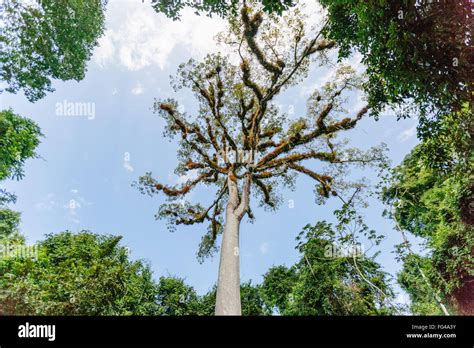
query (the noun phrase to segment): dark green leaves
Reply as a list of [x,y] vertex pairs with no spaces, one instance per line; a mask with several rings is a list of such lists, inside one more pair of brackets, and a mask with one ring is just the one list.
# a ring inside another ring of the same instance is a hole
[[127,249],[117,243],[121,237],[111,236],[101,236],[85,231],[75,234],[68,231],[54,235],[50,235],[43,241],[38,243],[36,259],[28,257],[0,257],[0,287],[7,295],[0,304],[0,309],[5,313],[30,315],[151,315],[159,313],[155,297],[157,293],[156,285],[153,281],[149,267],[141,261],[133,261],[129,259]]
[[473,4],[470,0],[422,2],[411,0],[398,1],[390,0],[371,2],[360,0],[339,1],[335,0],[320,0],[324,7],[328,10],[329,20],[327,31],[328,35],[339,43],[341,57],[347,57],[353,48],[361,51],[370,81],[365,86],[369,94],[370,106],[380,109],[387,104],[401,104],[406,101],[414,101],[423,111],[437,113],[458,109],[463,102],[472,98],[472,62],[474,61],[472,48],[472,23]]
[[33,121],[15,114],[11,110],[5,110],[0,112],[0,180],[8,179],[20,179],[24,176],[23,167],[26,159],[37,156],[35,150],[40,143],[39,139],[42,135],[39,127]]
[[301,255],[299,261],[290,268],[283,266],[272,267],[265,275],[262,290],[267,306],[284,315],[376,315],[392,313],[394,309],[388,304],[393,295],[389,284],[387,275],[382,271],[380,265],[372,258],[358,255],[354,256],[335,253],[332,252],[350,244],[342,238],[338,237],[338,233],[331,224],[324,221],[313,226],[307,225],[297,238],[297,249]]
[[[210,16],[215,14],[221,17],[224,17],[230,14],[235,14],[238,8],[239,0],[229,0],[225,1],[221,0],[203,0],[199,1],[191,0],[153,0],[152,5],[155,10],[160,13],[164,13],[168,17],[175,20],[179,20],[183,9],[190,8],[194,10],[197,15],[204,14]],[[292,0],[258,0],[262,3],[264,12],[275,13],[281,15],[283,11],[288,9],[295,5],[296,1]]]
[[[438,291],[456,313],[469,313],[473,298],[462,294],[473,293],[471,284],[474,276],[474,259],[472,253],[474,246],[474,233],[469,219],[472,215],[467,207],[472,201],[472,153],[469,134],[466,130],[469,122],[471,111],[465,109],[461,112],[449,114],[440,119],[433,127],[433,132],[425,137],[395,170],[383,193],[383,198],[391,207],[390,214],[399,228],[416,236],[424,238],[425,247],[430,253],[426,261],[418,261],[426,267],[425,274],[435,293]],[[402,248],[398,250],[400,257],[404,262],[404,269],[399,278],[403,280],[402,286],[410,293],[413,301],[413,310],[418,314],[430,313],[431,308],[427,300],[414,294],[418,283],[427,283],[419,272],[412,272],[412,266],[417,264],[416,257]]]
[[0,79],[7,84],[6,91],[13,93],[23,90],[28,100],[33,102],[45,96],[46,92],[52,91],[51,79],[72,80],[80,80],[84,78],[87,63],[95,46],[104,29],[104,20],[105,0],[85,0],[63,1],[44,0],[37,2],[24,2],[17,0],[4,0],[0,6],[0,19],[2,23],[2,30],[0,34]]

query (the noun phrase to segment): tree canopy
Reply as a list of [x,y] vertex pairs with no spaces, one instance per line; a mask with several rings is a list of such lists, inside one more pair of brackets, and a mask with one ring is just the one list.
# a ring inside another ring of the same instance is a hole
[[[119,244],[121,236],[99,235],[86,231],[75,233],[66,231],[56,234],[51,234],[34,246],[28,246],[36,255],[9,254],[2,253],[0,260],[0,313],[20,315],[125,315],[206,316],[213,315],[215,310],[216,287],[202,295],[198,295],[193,287],[187,284],[184,279],[172,276],[161,277],[155,283],[148,265],[139,260],[130,261],[128,249]],[[314,226],[306,226],[298,238],[301,258],[293,267],[274,266],[264,274],[262,284],[253,284],[250,280],[241,284],[242,314],[251,316],[270,315],[276,312],[282,315],[361,315],[386,314],[393,311],[382,294],[361,278],[361,274],[392,297],[391,291],[387,276],[372,258],[358,259],[357,271],[352,256],[330,258],[327,254],[328,247],[336,243],[334,227],[322,221]],[[29,248],[22,241],[17,247]]]
[[43,136],[40,129],[37,124],[29,119],[23,117],[15,114],[11,109],[0,111],[0,180],[11,179],[21,179],[24,174],[23,168],[24,164],[27,159],[37,157],[37,155],[35,151],[40,142],[40,138]]
[[416,315],[445,315],[445,314],[436,299],[433,292],[438,290],[433,287],[431,281],[425,279],[421,273],[430,275],[433,271],[432,261],[430,257],[423,257],[414,253],[412,254],[407,254],[403,259],[403,270],[397,274],[397,280],[403,290],[407,292],[410,298],[410,312]]
[[[172,187],[158,183],[149,172],[140,178],[138,186],[142,193],[152,194],[163,193],[169,198],[170,203],[162,204],[156,218],[168,218],[171,228],[181,225],[209,222],[208,233],[204,236],[198,256],[203,257],[213,252],[216,237],[222,232],[225,204],[234,193],[240,192],[235,203],[236,212],[243,216],[245,212],[243,204],[248,203],[250,191],[260,199],[260,205],[274,210],[279,204],[278,183],[282,182],[291,187],[297,174],[306,175],[316,182],[316,192],[323,197],[330,197],[332,190],[333,178],[325,173],[319,173],[303,165],[303,161],[316,160],[329,164],[367,163],[379,160],[382,155],[377,148],[365,153],[345,149],[335,139],[337,134],[353,128],[368,112],[366,105],[350,115],[336,116],[343,108],[344,94],[358,87],[358,80],[350,66],[341,66],[334,81],[328,82],[321,91],[315,91],[308,101],[307,117],[290,120],[278,111],[272,101],[275,96],[305,76],[311,57],[318,57],[334,46],[334,42],[320,38],[321,33],[305,34],[303,20],[295,18],[287,19],[287,29],[277,29],[277,21],[268,20],[263,24],[262,12],[253,12],[249,7],[243,7],[241,14],[233,23],[231,35],[224,40],[238,51],[242,57],[240,67],[230,64],[228,59],[220,55],[208,55],[203,62],[197,62],[192,59],[186,64],[181,64],[172,85],[176,91],[182,88],[190,88],[200,105],[197,118],[182,111],[174,99],[156,100],[154,108],[166,122],[165,136],[171,138],[179,137],[178,165],[175,174],[191,177],[185,184]],[[199,184],[217,186],[215,198],[207,207],[200,204],[193,204],[183,199]],[[293,34],[289,46],[279,41]],[[248,209],[249,218],[253,218],[252,209]]]
[[262,291],[264,300],[268,307],[283,315],[382,315],[396,313],[399,309],[393,302],[394,293],[391,287],[391,278],[375,260],[378,254],[368,255],[369,250],[363,250],[359,241],[364,236],[376,246],[380,243],[381,237],[374,231],[369,229],[355,209],[354,201],[344,203],[341,209],[335,211],[338,223],[334,225],[325,221],[319,221],[314,226],[309,225],[305,226],[296,239],[300,258],[296,264],[289,268],[285,266],[273,266],[264,276]]
[[[9,179],[21,179],[24,175],[24,164],[27,159],[37,157],[36,149],[40,142],[40,138],[43,136],[40,129],[36,123],[26,118],[19,116],[10,109],[0,111],[0,182]],[[23,240],[19,233],[20,213],[11,210],[7,208],[7,204],[16,201],[16,196],[12,193],[7,191],[1,187],[0,192],[0,240],[5,239],[18,239]]]
[[464,0],[456,1],[395,1],[387,0],[375,2],[320,0],[321,4],[327,9],[329,18],[325,33],[338,43],[340,58],[347,57],[355,50],[361,52],[369,79],[364,88],[369,94],[369,104],[376,113],[388,105],[398,109],[399,116],[419,116],[418,135],[422,141],[395,170],[393,180],[384,194],[385,201],[391,205],[390,215],[394,218],[398,230],[424,238],[429,255],[422,257],[411,252],[406,238],[402,246],[404,267],[399,279],[412,298],[414,313],[440,313],[444,303],[449,303],[451,312],[472,313],[472,271],[472,214],[468,207],[472,202],[472,125],[472,61],[472,2]]
[[20,219],[20,213],[11,210],[0,205],[0,240],[2,243],[7,240],[17,239],[20,235],[19,229]]
[[98,39],[102,35],[104,28],[104,11],[107,0],[85,0],[65,1],[43,0],[39,1],[3,0],[0,6],[0,80],[7,85],[5,90],[12,93],[22,90],[29,101],[35,101],[45,96],[46,92],[53,91],[51,79],[72,80],[78,81],[84,78],[87,62],[90,58]]
[[56,234],[51,234],[37,244],[35,249],[30,249],[38,255],[8,255],[0,258],[0,287],[3,295],[0,308],[1,314],[35,315],[151,315],[160,313],[159,306],[155,300],[157,291],[149,266],[140,261],[129,260],[128,250],[119,244],[121,237],[96,235],[86,231],[75,233],[66,231]]
[[441,115],[447,112],[459,110],[464,102],[471,100],[473,83],[472,76],[474,58],[472,48],[472,22],[473,6],[472,1],[466,0],[417,1],[413,0],[396,1],[390,0],[371,2],[360,0],[343,1],[327,0],[319,0],[328,11],[329,19],[326,30],[328,36],[338,43],[340,57],[347,57],[355,48],[362,54],[369,78],[366,89],[369,93],[369,102],[372,107],[379,109],[387,104],[401,105],[407,101],[414,101],[429,116],[434,114]]
[[[232,0],[228,1],[216,0],[204,0],[200,1],[190,0],[175,0],[171,1],[167,0],[152,0],[152,5],[155,10],[160,13],[164,13],[168,17],[172,18],[175,20],[180,19],[181,12],[185,8],[190,8],[194,10],[196,14],[205,14],[209,16],[213,14],[223,17],[234,14],[238,11],[240,0]],[[296,1],[294,0],[260,0],[257,2],[261,3],[263,11],[270,13],[275,13],[282,14],[283,11],[295,5]]]
[[214,311],[208,308],[209,304],[205,301],[201,302],[201,298],[197,294],[193,287],[186,284],[184,279],[176,277],[162,277],[159,278],[157,286],[157,293],[156,300],[160,307],[159,314],[169,316],[196,315],[211,315]]
[[[404,271],[400,276],[404,285],[411,294],[416,289],[412,271],[415,264],[420,263],[419,268],[424,269],[431,286],[431,298],[433,293],[442,295],[443,299],[450,304],[451,310],[460,313],[472,313],[473,293],[472,283],[474,264],[474,233],[472,225],[472,213],[468,208],[472,202],[473,193],[472,176],[472,151],[470,135],[465,131],[466,121],[472,118],[472,111],[466,107],[462,113],[452,114],[448,117],[443,118],[438,133],[419,143],[395,170],[383,193],[383,198],[391,207],[389,214],[395,221],[400,232],[406,231],[425,240],[425,247],[429,253],[429,257],[417,258],[410,252],[407,239],[402,245],[402,259],[406,259]],[[415,301],[420,298],[413,294],[414,306],[418,308],[427,307]],[[418,272],[418,278],[424,277]]]

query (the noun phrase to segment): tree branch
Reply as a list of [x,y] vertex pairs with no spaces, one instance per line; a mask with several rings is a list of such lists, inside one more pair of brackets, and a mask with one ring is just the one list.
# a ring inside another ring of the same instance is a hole
[[165,185],[163,185],[155,181],[154,185],[153,186],[157,191],[161,191],[165,194],[170,197],[176,197],[185,195],[194,187],[206,178],[208,178],[212,176],[213,172],[205,172],[207,173],[203,173],[197,178],[184,184],[181,188],[170,187]]
[[271,201],[270,191],[271,191],[262,181],[254,176],[253,175],[252,180],[255,183],[262,193],[264,197],[264,202],[271,207],[273,207],[275,206],[274,202]]
[[[271,152],[262,158],[257,164],[257,168],[259,168],[280,155],[281,154],[286,153],[295,148],[296,146],[306,144],[310,142],[316,138],[322,135],[328,135],[344,129],[345,130],[353,128],[356,124],[368,111],[368,106],[366,106],[360,110],[357,115],[354,119],[346,118],[340,121],[322,128],[318,128],[311,132],[304,135],[297,134],[293,136],[288,140],[284,141],[280,144]],[[324,113],[329,112],[326,109],[322,111]]]
[[336,160],[335,154],[333,153],[321,152],[311,151],[306,153],[299,153],[291,155],[278,159],[273,160],[268,162],[264,165],[258,168],[257,171],[261,171],[276,167],[290,163],[293,163],[308,159],[319,159],[325,161],[332,162]]
[[239,206],[235,209],[234,213],[236,214],[240,220],[247,211],[249,207],[250,193],[251,181],[252,175],[248,172],[245,174],[241,200]]

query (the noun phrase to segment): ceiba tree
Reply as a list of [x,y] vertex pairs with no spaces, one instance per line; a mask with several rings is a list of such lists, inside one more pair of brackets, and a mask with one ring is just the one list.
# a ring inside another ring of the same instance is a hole
[[[250,205],[251,192],[263,206],[275,209],[281,200],[276,187],[280,183],[292,187],[297,174],[303,174],[316,181],[317,193],[328,198],[333,192],[335,183],[332,176],[325,172],[311,169],[301,163],[310,160],[318,160],[327,164],[357,163],[370,161],[378,155],[373,152],[365,156],[357,151],[348,151],[334,139],[337,133],[351,129],[368,113],[368,107],[364,107],[345,118],[343,93],[360,85],[353,70],[346,66],[338,70],[335,80],[326,84],[320,92],[314,92],[309,99],[307,117],[290,121],[275,105],[274,98],[285,89],[298,83],[307,73],[312,58],[326,62],[325,53],[335,46],[335,42],[322,38],[322,30],[308,31],[304,24],[303,16],[297,11],[290,15],[278,18],[266,15],[256,6],[251,8],[244,3],[238,15],[230,19],[229,33],[220,37],[221,41],[235,50],[240,60],[240,66],[231,65],[229,57],[209,55],[200,63],[193,60],[181,65],[172,84],[176,91],[184,87],[192,90],[199,103],[198,117],[192,117],[183,111],[174,99],[156,100],[153,108],[166,120],[165,135],[170,138],[179,137],[178,165],[174,173],[188,178],[184,184],[172,186],[161,184],[148,173],[140,178],[137,185],[141,192],[151,195],[163,192],[169,199],[160,207],[156,217],[167,219],[171,227],[209,222],[208,232],[204,236],[198,252],[199,258],[213,253],[217,236],[222,234],[215,314],[220,315],[241,315],[240,285],[239,230],[243,217],[255,218]],[[217,187],[215,198],[206,206],[183,199],[200,184]]]

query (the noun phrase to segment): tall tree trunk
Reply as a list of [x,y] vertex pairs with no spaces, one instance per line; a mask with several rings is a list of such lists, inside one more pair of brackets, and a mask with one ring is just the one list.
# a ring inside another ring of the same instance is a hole
[[240,282],[240,266],[239,231],[240,221],[233,211],[232,207],[227,206],[226,219],[223,235],[220,258],[215,314],[218,315],[241,315]]
[[216,315],[241,315],[240,282],[240,259],[239,238],[240,222],[247,211],[249,207],[249,199],[251,178],[250,174],[246,174],[240,202],[236,179],[233,175],[229,175],[227,182],[229,193],[229,200],[226,209],[226,217],[221,248],[215,312]]

